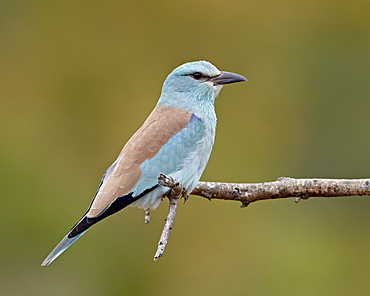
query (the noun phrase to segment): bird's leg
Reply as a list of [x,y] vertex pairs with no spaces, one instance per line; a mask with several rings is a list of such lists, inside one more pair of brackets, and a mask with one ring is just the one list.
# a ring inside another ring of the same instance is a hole
[[171,188],[166,195],[169,199],[170,203],[169,204],[169,208],[167,216],[165,220],[165,224],[159,241],[158,246],[156,253],[154,257],[154,261],[158,261],[158,258],[162,257],[169,238],[170,233],[173,227],[174,219],[176,215],[177,206],[178,202],[178,199],[182,197],[184,191],[182,184],[175,179],[171,177],[161,173],[158,177],[158,183],[163,186]]

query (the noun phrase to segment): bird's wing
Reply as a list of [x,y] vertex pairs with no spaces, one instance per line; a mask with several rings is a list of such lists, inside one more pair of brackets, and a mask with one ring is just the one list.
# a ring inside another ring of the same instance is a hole
[[48,265],[74,242],[94,224],[114,213],[142,197],[158,186],[157,177],[159,173],[171,174],[181,169],[185,163],[191,161],[204,134],[204,126],[202,120],[190,113],[172,108],[159,107],[155,108],[143,125],[132,137],[122,150],[118,158],[107,171],[88,211],[53,250],[42,263],[43,266]]
[[[185,132],[191,121],[192,114],[178,109],[159,106],[157,106],[146,120],[143,125],[132,137],[123,148],[118,158],[112,166],[108,169],[100,187],[87,213],[88,218],[99,216],[118,198],[131,193],[133,198],[141,194],[146,190],[157,184],[157,175],[160,173],[170,173],[175,170],[179,169],[189,151],[183,147],[176,147],[179,142],[181,135],[186,134],[187,138],[192,137],[192,142],[197,141],[202,135],[195,136],[196,129],[192,128],[192,132]],[[185,145],[192,145],[185,141],[180,141]]]

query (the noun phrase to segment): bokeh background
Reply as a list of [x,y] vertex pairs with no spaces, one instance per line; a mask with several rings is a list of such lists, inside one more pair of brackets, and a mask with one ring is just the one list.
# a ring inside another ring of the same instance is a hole
[[370,1],[364,0],[208,1],[113,1],[0,1],[0,172],[1,176],[0,255],[0,295],[7,295],[298,295],[368,295],[370,288],[370,200],[367,196],[325,199],[313,198],[295,205],[293,199],[259,202],[241,210],[237,202],[211,201],[194,196],[184,205],[180,205],[172,234],[164,256],[157,262],[152,261],[169,203],[165,200],[152,215],[151,223],[145,227],[142,210],[129,208],[95,226],[49,267],[40,267],[40,263],[88,207],[102,175],[125,143],[152,110],[159,96],[163,80],[173,68],[185,62],[202,59],[210,60],[220,69],[245,75],[250,81],[225,87],[216,102],[218,129],[214,150],[202,181],[253,182],[273,181],[282,176],[298,177],[361,178],[369,177],[370,157]]

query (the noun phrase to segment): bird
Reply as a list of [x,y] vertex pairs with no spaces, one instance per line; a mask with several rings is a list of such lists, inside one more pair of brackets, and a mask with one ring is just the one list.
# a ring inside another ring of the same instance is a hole
[[224,85],[239,82],[248,81],[244,76],[230,72],[220,71],[210,62],[202,60],[183,64],[174,69],[164,81],[160,97],[155,107],[143,124],[124,146],[117,158],[104,174],[94,197],[87,211],[40,265],[45,267],[51,263],[89,229],[92,225],[121,210],[129,205],[144,209],[156,209],[162,198],[170,189],[158,184],[158,174],[165,174],[170,176],[182,184],[185,191],[191,193],[199,181],[209,159],[215,139],[216,124],[215,99]]

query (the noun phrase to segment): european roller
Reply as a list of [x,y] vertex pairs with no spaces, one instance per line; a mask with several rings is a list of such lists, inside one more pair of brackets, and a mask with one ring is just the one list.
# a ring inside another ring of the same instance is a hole
[[130,205],[145,209],[156,209],[162,198],[170,189],[158,184],[158,175],[162,173],[171,176],[181,183],[188,193],[191,193],[197,184],[206,166],[214,143],[216,124],[216,116],[214,108],[215,99],[224,85],[248,80],[244,77],[233,73],[220,71],[211,63],[204,61],[197,61],[183,64],[172,71],[165,80],[159,100],[156,106],[144,123],[125,145],[115,161],[107,170],[103,177],[98,189],[86,213],[52,251],[43,262],[42,266],[48,265],[52,262],[94,224]]

